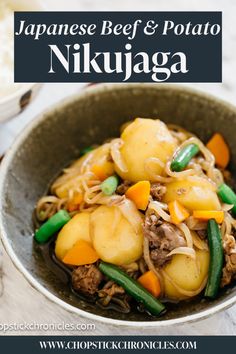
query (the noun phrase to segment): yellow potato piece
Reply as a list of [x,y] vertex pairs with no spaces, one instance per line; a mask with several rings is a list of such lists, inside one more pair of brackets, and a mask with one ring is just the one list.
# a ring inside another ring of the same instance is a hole
[[184,295],[179,292],[178,291],[166,277],[164,277],[164,288],[165,298],[172,300],[176,300],[177,301],[187,299],[188,297]]
[[[55,194],[60,198],[67,198],[69,191],[77,190],[81,188],[81,179],[79,175],[85,172],[81,169],[84,162],[85,162],[87,169],[91,170],[94,164],[101,166],[102,170],[104,166],[104,173],[106,173],[105,168],[109,167],[109,175],[113,174],[114,170],[113,164],[107,161],[107,157],[110,152],[110,144],[104,144],[99,147],[87,153],[76,161],[69,167],[78,169],[78,174],[70,178],[64,183],[62,185],[55,189]],[[62,182],[65,177],[65,173],[60,178]]]
[[56,196],[62,199],[63,198],[67,198],[69,193],[69,191],[77,190],[80,189],[81,185],[81,180],[79,176],[75,177],[70,179],[59,187],[55,189],[55,192]]
[[[120,150],[122,159],[123,159],[128,171],[126,172],[121,171],[118,166],[115,166],[116,171],[123,179],[127,179],[134,182],[137,182],[141,180],[148,180],[152,181],[152,178],[145,168],[145,163],[148,158],[154,157],[158,158],[161,162],[166,163],[167,161],[172,155],[176,147],[176,142],[170,133],[166,125],[160,120],[137,118],[125,128],[121,136],[124,143]],[[152,168],[156,174],[161,175],[163,174],[163,168],[155,164]]]
[[108,143],[106,143],[92,150],[84,155],[76,161],[73,163],[72,167],[74,167],[81,168],[82,164],[85,160],[87,160],[86,165],[89,166],[96,162],[96,163],[100,163],[104,161],[106,161],[108,155],[110,151],[110,144]]
[[101,206],[92,213],[90,218],[91,226],[91,237],[94,248],[102,260],[117,265],[128,264],[137,260],[141,257],[142,253],[143,237],[141,226],[140,223],[140,228],[136,233],[133,227],[123,215],[118,207],[114,206],[110,207],[106,206]]
[[207,180],[201,177],[195,177],[191,180],[180,180],[170,183],[166,183],[167,190],[164,196],[163,201],[166,203],[177,200],[178,201],[189,210],[220,210],[221,206],[213,185]]
[[90,235],[89,230],[89,220],[90,216],[89,213],[83,212],[78,214],[77,214],[63,227],[59,233],[56,241],[55,252],[57,258],[61,260],[63,259],[65,255],[75,244],[78,240],[84,240],[91,243]]
[[[201,285],[206,277],[208,273],[210,256],[209,255],[209,251],[201,250],[196,250],[196,261],[185,255],[174,255],[170,263],[169,263],[163,268],[169,277],[174,280],[177,285],[187,291],[196,291]],[[178,299],[178,300],[186,298],[187,296],[180,293],[171,283],[164,275],[165,297],[172,299]]]

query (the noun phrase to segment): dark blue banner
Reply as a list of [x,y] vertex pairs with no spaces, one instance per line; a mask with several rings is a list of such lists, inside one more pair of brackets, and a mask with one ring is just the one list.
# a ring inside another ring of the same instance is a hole
[[22,82],[222,82],[222,12],[15,12],[15,82]]
[[15,354],[17,352],[28,354],[56,353],[75,352],[90,354],[100,352],[125,354],[126,353],[161,353],[184,353],[207,354],[211,352],[216,354],[225,352],[226,348],[228,352],[235,352],[236,336],[110,336],[68,336],[64,337],[60,336],[7,336],[5,337],[0,337],[1,353]]

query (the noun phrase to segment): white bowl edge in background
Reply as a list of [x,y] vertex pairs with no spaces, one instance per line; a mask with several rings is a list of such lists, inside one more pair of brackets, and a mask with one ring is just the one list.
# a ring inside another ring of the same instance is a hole
[[[42,84],[32,83],[24,84],[18,89],[7,95],[0,98],[0,122],[3,122],[12,118],[22,111],[23,108],[35,97],[39,90]],[[45,4],[43,1],[37,0],[30,1],[28,0],[8,0],[6,1],[15,11],[41,11],[46,10]],[[22,104],[22,99],[24,99],[24,95],[28,95],[28,99]]]

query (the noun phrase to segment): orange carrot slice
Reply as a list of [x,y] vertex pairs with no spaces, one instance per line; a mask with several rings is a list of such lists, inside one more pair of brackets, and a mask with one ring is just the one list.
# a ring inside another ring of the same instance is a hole
[[213,135],[213,136],[209,141],[206,146],[212,153],[214,155],[216,162],[217,165],[223,168],[226,168],[229,162],[230,158],[230,153],[229,148],[222,135],[218,133],[217,133]]
[[224,212],[222,211],[212,211],[200,210],[196,210],[194,211],[193,212],[193,217],[197,219],[203,220],[207,220],[206,221],[211,219],[215,219],[216,222],[220,224],[223,222],[224,218]]
[[158,278],[152,270],[148,271],[138,278],[138,282],[155,297],[157,297],[160,295],[161,291],[160,283]]
[[79,209],[79,206],[83,200],[83,195],[80,193],[76,193],[70,201],[69,200],[68,206],[67,208],[69,212],[71,212],[75,211]]
[[110,176],[114,174],[114,165],[112,162],[106,161],[101,164],[93,164],[91,168],[91,170],[97,177],[100,181],[103,181]]
[[176,200],[169,203],[168,206],[171,218],[171,220],[174,224],[178,224],[182,222],[190,216],[190,215],[187,209],[180,203]]
[[150,190],[151,186],[149,181],[140,181],[133,185],[134,186],[129,187],[125,194],[127,198],[128,198],[133,201],[136,205],[138,209],[143,210],[145,210],[147,207],[149,200],[150,194]]
[[95,263],[99,258],[99,257],[96,252],[92,247],[91,244],[84,240],[78,240],[74,246],[67,252],[63,259],[63,263],[70,265],[74,265],[77,266]]

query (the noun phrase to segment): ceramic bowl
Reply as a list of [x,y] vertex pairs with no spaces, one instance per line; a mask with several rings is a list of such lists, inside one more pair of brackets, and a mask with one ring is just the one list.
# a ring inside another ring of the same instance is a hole
[[136,117],[144,117],[159,118],[168,123],[177,124],[196,134],[205,142],[216,131],[222,132],[230,146],[232,156],[230,169],[236,176],[236,141],[235,137],[236,125],[236,108],[216,98],[180,86],[149,84],[111,84],[109,85],[99,85],[86,89],[80,94],[61,102],[39,116],[25,129],[15,142],[2,162],[0,178],[0,228],[3,245],[16,266],[31,284],[35,288],[50,299],[66,309],[79,315],[95,320],[117,325],[139,327],[162,326],[197,320],[211,315],[220,310],[227,308],[236,302],[236,288],[235,283],[220,293],[218,298],[213,301],[197,298],[193,301],[170,305],[165,315],[159,319],[151,319],[143,313],[122,314],[114,311],[105,311],[85,301],[79,299],[70,292],[69,287],[50,270],[46,266],[41,253],[34,244],[32,235],[34,231],[32,215],[36,202],[47,190],[49,185],[62,169],[77,157],[80,149],[95,143],[99,144],[108,138],[118,136],[120,126],[125,122]]

